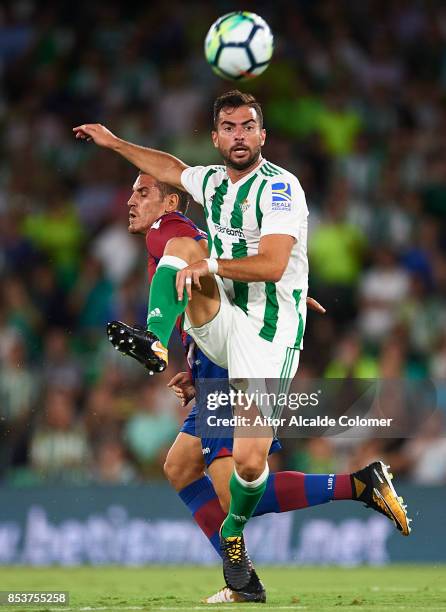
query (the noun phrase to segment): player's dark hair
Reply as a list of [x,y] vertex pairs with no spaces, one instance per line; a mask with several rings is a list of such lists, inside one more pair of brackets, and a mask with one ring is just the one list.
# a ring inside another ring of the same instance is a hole
[[216,130],[220,111],[224,108],[238,108],[242,106],[248,106],[256,111],[259,121],[261,127],[263,127],[263,115],[261,106],[252,94],[240,92],[239,90],[233,90],[221,95],[215,100],[213,110],[213,117],[214,127]]
[[164,198],[172,194],[176,194],[179,200],[178,202],[177,211],[183,213],[181,214],[186,214],[190,202],[190,198],[189,194],[182,190],[172,186],[167,183],[157,181],[157,186],[160,192],[161,197]]
[[[178,205],[176,210],[182,214],[186,214],[190,203],[190,197],[188,193],[184,191],[174,187],[169,184],[164,182],[156,181],[156,184],[160,193],[161,197],[164,198],[171,194],[176,194],[179,199]],[[147,174],[140,170],[138,175],[142,175]]]

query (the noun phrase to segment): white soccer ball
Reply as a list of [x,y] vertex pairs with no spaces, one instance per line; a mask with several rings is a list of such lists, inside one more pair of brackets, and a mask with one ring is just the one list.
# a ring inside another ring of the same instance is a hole
[[256,77],[266,70],[272,57],[274,45],[272,32],[263,18],[251,12],[239,11],[226,14],[213,23],[207,34],[205,41],[205,55],[207,60],[216,74],[226,79],[235,80],[246,80]]

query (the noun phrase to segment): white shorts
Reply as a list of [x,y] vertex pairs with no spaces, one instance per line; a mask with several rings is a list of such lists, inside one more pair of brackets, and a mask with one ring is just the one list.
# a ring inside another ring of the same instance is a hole
[[298,367],[300,350],[268,341],[260,337],[243,311],[231,302],[225,291],[220,277],[215,276],[220,295],[220,308],[216,316],[210,321],[200,327],[193,327],[186,314],[184,324],[184,329],[195,341],[199,347],[211,361],[228,370],[229,379],[270,379],[293,380]]

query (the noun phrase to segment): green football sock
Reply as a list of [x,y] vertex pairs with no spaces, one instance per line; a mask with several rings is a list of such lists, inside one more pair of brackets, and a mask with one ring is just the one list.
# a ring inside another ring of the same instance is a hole
[[[224,538],[241,535],[246,524],[251,517],[266,488],[269,470],[267,465],[265,469],[259,478],[253,483],[248,483],[244,484],[241,478],[236,475],[235,470],[230,481],[230,487],[231,499],[229,512],[223,523],[221,533]],[[260,485],[256,483],[260,481]]]
[[156,335],[164,346],[167,347],[173,329],[177,318],[185,311],[188,301],[187,293],[185,289],[182,301],[178,301],[178,296],[176,288],[176,275],[179,270],[187,266],[187,263],[179,258],[171,256],[165,256],[161,258],[151,284],[148,307],[147,326],[147,330]]

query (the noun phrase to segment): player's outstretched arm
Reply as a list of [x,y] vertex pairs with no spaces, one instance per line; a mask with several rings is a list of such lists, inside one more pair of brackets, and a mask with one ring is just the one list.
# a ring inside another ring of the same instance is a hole
[[73,131],[77,139],[92,141],[99,146],[113,150],[122,156],[133,164],[143,172],[149,174],[158,181],[167,183],[178,188],[183,189],[181,182],[181,175],[187,165],[177,158],[167,153],[133,144],[118,137],[104,126],[100,124],[84,124],[73,128]]

